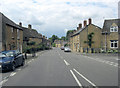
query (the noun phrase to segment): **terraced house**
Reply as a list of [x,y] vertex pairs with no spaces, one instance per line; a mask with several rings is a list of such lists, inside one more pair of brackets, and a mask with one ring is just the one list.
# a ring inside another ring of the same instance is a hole
[[1,51],[8,50],[14,50],[19,49],[22,53],[23,39],[23,31],[22,27],[21,27],[12,21],[1,13],[0,14],[0,34],[1,32],[0,37],[1,38],[0,41],[1,46],[2,44]]
[[111,20],[106,20],[105,19],[103,28],[102,32],[102,36],[103,40],[102,38],[103,45],[103,49],[106,51],[114,50],[118,50],[118,41],[119,37],[118,33],[120,26],[120,19],[109,19]]
[[72,33],[74,34],[72,35],[70,41],[71,39],[70,43],[71,41],[71,48],[73,51],[82,52],[90,52],[88,51],[93,52],[97,52],[101,51],[99,50],[101,46],[101,36],[102,38],[101,33],[101,28],[93,24],[92,23],[92,19],[90,19],[92,18],[88,19],[88,25],[86,20],[82,23],[84,24],[82,28],[82,24],[79,24],[79,28],[78,26],[76,32]]
[[[32,29],[32,24],[31,26],[29,23],[28,28],[24,27],[22,27],[23,29],[23,40],[24,44],[28,43],[29,42],[36,42],[36,44],[38,44],[42,43],[42,38],[43,40],[42,36],[43,35],[39,33],[34,29]],[[18,23],[21,25],[22,26],[22,23]]]

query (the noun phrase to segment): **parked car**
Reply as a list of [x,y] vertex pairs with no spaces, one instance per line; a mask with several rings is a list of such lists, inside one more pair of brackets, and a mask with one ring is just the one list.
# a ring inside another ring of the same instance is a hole
[[23,55],[24,54],[22,54],[17,50],[8,50],[10,51],[6,51],[0,52],[0,67],[2,71],[6,70],[10,70],[14,71],[16,67],[21,66],[23,66],[25,63],[25,59]]
[[61,50],[64,50],[64,46],[63,47],[62,45]]
[[71,49],[69,47],[65,47],[64,50],[64,52],[71,52]]

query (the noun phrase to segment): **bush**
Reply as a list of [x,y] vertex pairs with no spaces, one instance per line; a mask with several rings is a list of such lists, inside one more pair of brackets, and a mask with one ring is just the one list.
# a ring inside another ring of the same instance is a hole
[[111,49],[106,52],[110,53],[118,53],[118,50],[115,50]]
[[31,45],[33,46],[29,45],[25,47],[24,45],[23,50],[24,53],[32,54],[30,53],[35,53],[37,51],[44,50],[48,50],[50,48],[44,44],[40,44],[38,45],[33,45],[35,46]]
[[56,47],[56,44],[54,43],[51,45],[54,47]]

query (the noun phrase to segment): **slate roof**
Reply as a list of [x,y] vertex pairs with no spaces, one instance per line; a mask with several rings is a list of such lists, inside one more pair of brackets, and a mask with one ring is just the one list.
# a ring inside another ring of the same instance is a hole
[[5,24],[9,25],[18,29],[22,30],[22,26],[21,28],[18,24],[15,23],[11,20],[1,13],[0,13],[2,16],[2,22]]
[[120,19],[111,19],[109,20],[105,20],[104,23],[102,31],[102,33],[105,33],[107,30],[107,33],[110,33],[110,28],[113,23],[116,23],[114,24],[118,25],[118,26],[120,30]]
[[40,38],[38,39],[42,38],[42,35],[39,33],[34,29],[30,29],[23,27],[23,38],[25,41],[25,37],[28,38]]

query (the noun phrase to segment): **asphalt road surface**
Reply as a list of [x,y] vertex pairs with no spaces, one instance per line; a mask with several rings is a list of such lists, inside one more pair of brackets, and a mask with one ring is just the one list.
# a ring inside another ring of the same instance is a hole
[[92,86],[100,88],[98,87],[102,86],[111,86],[118,86],[118,70],[119,68],[118,63],[119,59],[118,59],[117,55],[113,55],[95,54],[82,54],[78,53],[66,52],[63,51],[58,48],[54,48],[53,50],[46,51],[43,53],[38,54],[38,57],[35,59],[31,59],[27,61],[25,66],[17,68],[14,72],[11,72],[1,73],[2,75],[2,79],[0,83],[3,86],[77,86],[81,88],[83,88],[83,86]]

